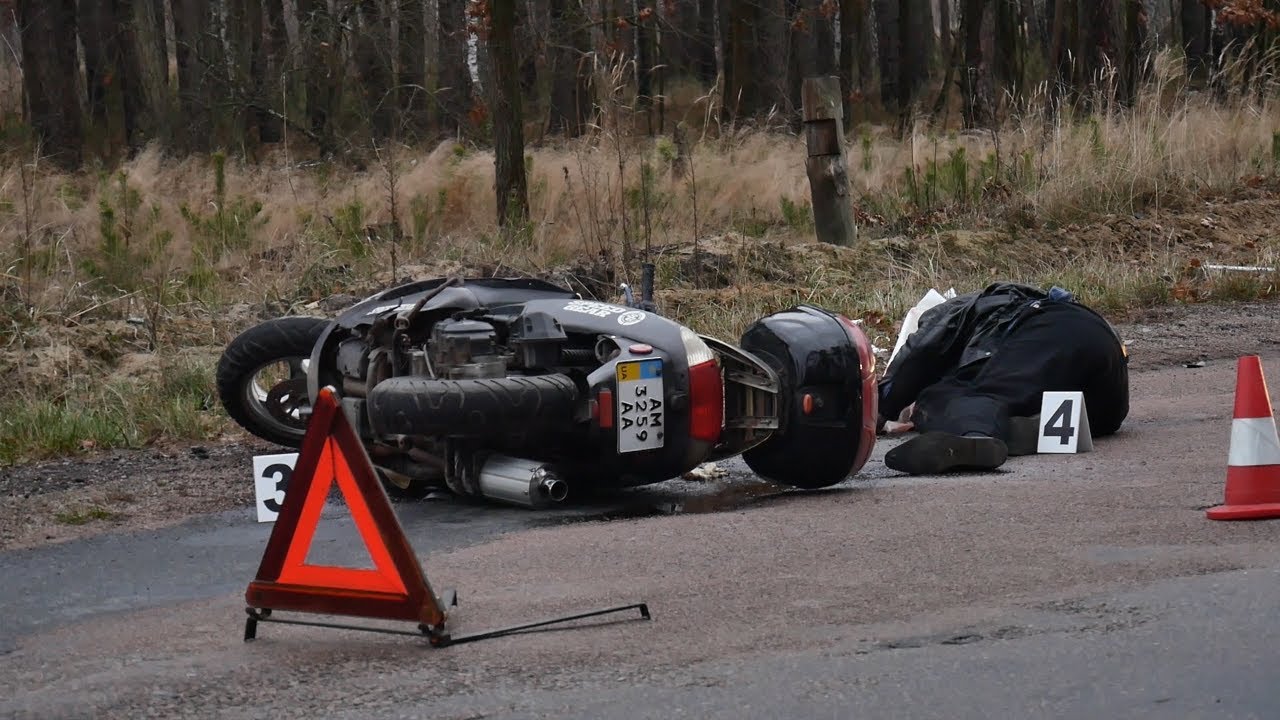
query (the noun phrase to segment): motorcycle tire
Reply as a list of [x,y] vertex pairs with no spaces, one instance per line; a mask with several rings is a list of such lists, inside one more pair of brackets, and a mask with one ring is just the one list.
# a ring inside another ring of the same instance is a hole
[[[220,358],[216,374],[216,385],[219,399],[229,416],[239,425],[257,437],[285,447],[298,448],[306,431],[305,418],[300,417],[285,419],[269,407],[270,398],[259,397],[263,390],[256,382],[258,373],[280,362],[289,363],[292,374],[289,401],[308,403],[302,361],[309,359],[314,346],[329,324],[328,320],[311,317],[284,317],[266,321],[247,329],[229,343]],[[300,389],[301,397],[294,397]]]
[[377,435],[441,435],[475,437],[490,436],[549,422],[556,418],[573,418],[579,391],[572,379],[562,374],[477,379],[438,379],[405,376],[385,380],[374,387],[368,398],[368,417]]

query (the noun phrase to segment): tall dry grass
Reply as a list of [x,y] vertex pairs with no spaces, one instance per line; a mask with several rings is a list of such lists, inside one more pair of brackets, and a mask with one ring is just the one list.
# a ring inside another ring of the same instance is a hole
[[[298,161],[283,148],[254,166],[228,159],[221,174],[208,156],[171,157],[149,148],[112,172],[59,173],[42,164],[37,153],[6,157],[0,167],[0,256],[6,300],[21,300],[27,315],[93,317],[99,307],[123,315],[158,304],[167,312],[204,312],[239,301],[312,299],[412,265],[542,271],[605,255],[626,280],[645,250],[731,232],[790,243],[813,241],[803,138],[776,131],[721,126],[716,133],[690,128],[685,147],[671,137],[643,138],[602,128],[578,140],[543,144],[528,151],[531,222],[519,232],[500,231],[495,218],[492,153],[450,141],[431,148],[381,147],[373,164],[361,171],[317,161]],[[901,139],[883,127],[860,126],[848,134],[847,159],[863,238],[907,234],[1017,215],[1019,222],[1065,224],[1101,213],[1125,213],[1162,206],[1199,193],[1228,191],[1246,176],[1274,174],[1280,162],[1280,109],[1273,94],[1241,92],[1221,98],[1184,90],[1175,63],[1165,56],[1152,66],[1152,79],[1131,109],[1108,104],[1090,115],[1046,113],[1042,96],[998,131],[935,131],[922,123]],[[114,249],[120,277],[103,277],[108,234],[127,250]],[[674,173],[678,155],[691,172]]]

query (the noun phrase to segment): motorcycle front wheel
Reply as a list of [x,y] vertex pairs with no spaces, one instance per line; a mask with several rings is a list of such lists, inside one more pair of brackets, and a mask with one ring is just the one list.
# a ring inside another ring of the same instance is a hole
[[230,342],[222,354],[217,368],[216,383],[219,398],[228,415],[239,425],[257,437],[290,448],[299,448],[306,430],[310,401],[307,389],[307,369],[313,347],[329,324],[328,320],[311,317],[285,317],[265,321],[246,330]]

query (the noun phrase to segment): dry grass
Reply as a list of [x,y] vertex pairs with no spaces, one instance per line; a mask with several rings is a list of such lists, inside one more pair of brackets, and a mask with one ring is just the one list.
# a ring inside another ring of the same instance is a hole
[[[929,287],[971,290],[995,279],[1064,284],[1108,312],[1186,298],[1184,269],[1201,229],[1194,200],[1274,177],[1280,162],[1280,108],[1270,94],[1213,98],[1183,92],[1166,62],[1134,109],[1107,108],[1086,118],[1064,113],[1052,122],[1036,107],[996,132],[936,132],[922,125],[903,140],[881,127],[861,127],[849,135],[848,160],[861,236],[854,250],[814,245],[802,137],[759,129],[704,126],[707,99],[684,87],[667,121],[688,120],[688,174],[672,172],[679,149],[671,136],[638,139],[602,129],[579,141],[546,143],[528,151],[531,223],[501,232],[496,224],[491,153],[449,141],[431,149],[377,148],[377,161],[364,171],[295,157],[283,149],[255,166],[205,157],[172,158],[150,148],[114,172],[67,174],[52,171],[34,154],[0,158],[0,370],[8,372],[33,352],[68,347],[77,358],[49,381],[62,385],[111,368],[124,351],[117,340],[84,341],[126,321],[138,332],[130,350],[158,351],[191,345],[216,348],[250,322],[245,305],[316,313],[302,306],[336,293],[360,294],[394,278],[446,272],[539,273],[582,289],[610,291],[637,271],[644,249],[658,262],[665,310],[704,331],[732,338],[753,318],[793,302],[817,302],[869,320],[884,345],[892,345],[893,321]],[[31,406],[66,419],[59,449],[76,446],[77,423],[96,416],[79,401]],[[1273,277],[1221,281],[1215,296],[1236,298],[1273,292]],[[1268,230],[1231,257],[1273,265],[1279,248]],[[1141,226],[1116,225],[1114,219],[1163,213],[1164,219]],[[0,397],[12,406],[25,400],[6,387]],[[133,443],[151,430],[117,434]],[[28,393],[49,386],[28,382]]]
[[[1274,101],[1214,103],[1197,96],[1159,104],[1162,93],[1155,91],[1132,112],[1111,111],[1076,123],[1065,117],[1048,127],[1034,114],[994,135],[982,132],[932,134],[923,126],[904,141],[877,127],[858,131],[849,139],[848,158],[858,206],[889,224],[863,228],[879,236],[908,229],[900,220],[942,208],[951,224],[1016,208],[1049,222],[1070,222],[1098,212],[1128,212],[1196,192],[1228,190],[1244,176],[1273,172],[1280,111]],[[696,189],[698,236],[737,227],[752,235],[806,236],[809,226],[784,212],[787,202],[805,213],[809,192],[801,137],[752,131],[697,142],[690,155],[697,182],[670,177],[671,141],[619,140],[607,132],[579,141],[541,146],[529,152],[532,223],[527,244],[497,247],[492,254],[520,267],[546,267],[582,253],[644,240],[641,201],[633,197],[627,214],[618,181],[620,156],[627,188],[636,194],[645,162],[652,173],[648,200],[652,241],[659,244],[694,239],[694,194]],[[255,167],[227,162],[225,203],[242,197],[262,204],[248,243],[209,261],[218,270],[245,268],[245,257],[309,247],[312,243],[363,244],[370,228],[385,230],[392,218],[388,166],[395,166],[396,219],[408,238],[405,261],[437,260],[497,235],[490,153],[447,142],[423,153],[400,147],[386,163],[359,173],[323,164],[293,163],[282,153]],[[0,165],[0,244],[8,268],[21,267],[29,222],[35,251],[49,255],[50,277],[71,281],[77,261],[94,253],[100,240],[101,201],[119,206],[115,181],[90,174],[71,176],[48,172],[27,156]],[[199,230],[181,217],[183,205],[207,216],[216,212],[215,174],[209,157],[168,158],[152,148],[120,169],[141,198],[140,217],[158,208],[151,231],[166,230],[174,235],[164,254],[176,270],[198,264]],[[24,208],[20,164],[36,167],[31,209]],[[299,268],[254,266],[254,282],[273,269],[288,274]],[[48,307],[62,298],[42,296],[38,305]]]

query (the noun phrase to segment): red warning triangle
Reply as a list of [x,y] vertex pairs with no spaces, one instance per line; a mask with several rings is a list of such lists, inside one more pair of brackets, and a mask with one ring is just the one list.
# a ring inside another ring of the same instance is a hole
[[[364,447],[329,388],[320,390],[284,500],[256,576],[245,593],[251,607],[413,621],[432,627],[441,627],[446,619],[442,605],[430,587],[400,525]],[[327,496],[336,481],[375,567],[370,569],[308,564],[306,560]]]

